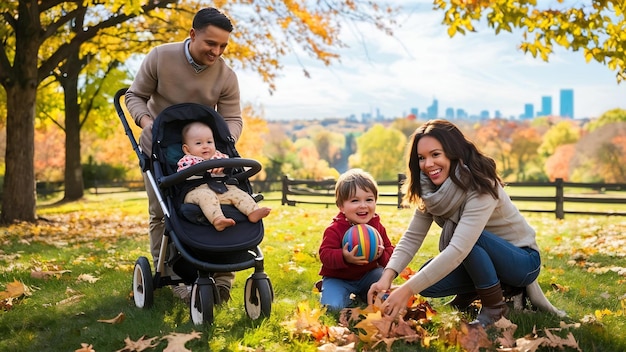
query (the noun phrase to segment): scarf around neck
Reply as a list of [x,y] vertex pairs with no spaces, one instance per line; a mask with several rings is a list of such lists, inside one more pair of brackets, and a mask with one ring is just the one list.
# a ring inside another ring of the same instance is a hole
[[[443,251],[448,245],[462,214],[467,197],[467,193],[455,184],[449,176],[440,187],[436,187],[426,174],[420,171],[420,185],[423,192],[421,196],[425,206],[425,210],[433,216],[435,221],[442,229],[439,244],[439,250]],[[455,175],[462,180],[459,170],[460,167],[467,168],[465,164],[459,163],[455,171]]]

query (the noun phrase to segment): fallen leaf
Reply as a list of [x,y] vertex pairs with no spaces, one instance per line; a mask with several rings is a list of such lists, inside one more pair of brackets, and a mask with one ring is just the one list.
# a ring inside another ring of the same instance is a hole
[[375,337],[377,334],[378,330],[376,326],[373,322],[382,319],[381,313],[382,312],[378,311],[374,313],[368,313],[364,319],[355,325],[355,327],[357,330],[356,334],[361,341],[368,343],[375,341]]
[[96,320],[99,322],[113,324],[118,324],[123,322],[125,318],[125,314],[122,312],[115,317],[111,319],[105,320],[104,319]]
[[185,347],[185,345],[187,342],[193,339],[198,339],[201,337],[201,333],[195,331],[191,331],[193,332],[189,334],[177,333],[171,333],[161,338],[162,340],[164,339],[168,341],[168,345],[162,352],[192,352]]
[[78,282],[83,282],[94,283],[98,281],[100,279],[88,274],[82,274],[78,276],[77,281]]
[[520,338],[516,340],[516,347],[513,351],[535,352],[541,345],[547,341],[547,339],[543,337],[533,338],[523,337],[525,338]]
[[79,301],[84,295],[82,294],[78,294],[80,295],[75,295],[60,301],[55,304],[59,305],[63,305],[73,303]]
[[156,347],[159,343],[152,343],[159,337],[153,337],[149,339],[144,339],[145,335],[136,341],[131,340],[129,337],[125,338],[124,342],[127,344],[121,349],[114,352],[139,352],[143,351],[147,349]]
[[470,325],[464,322],[461,327],[461,336],[458,340],[460,344],[466,351],[471,352],[479,352],[481,348],[493,348],[493,343],[488,337],[486,332],[482,326],[474,325]]
[[327,343],[320,346],[317,349],[318,352],[353,352],[356,350],[355,347],[355,343],[353,342],[346,345],[340,346],[336,345],[332,343]]
[[75,352],[96,352],[91,344],[81,343],[81,347],[82,346],[80,349],[76,349]]
[[31,272],[31,277],[37,279],[49,279],[53,277],[58,279],[59,278],[64,274],[69,273],[71,273],[71,270],[66,270],[46,271],[38,271],[36,270]]
[[23,283],[16,280],[13,281],[15,282],[9,283],[6,286],[6,290],[0,292],[0,300],[3,300],[9,298],[17,298],[23,295],[27,292],[27,288]]

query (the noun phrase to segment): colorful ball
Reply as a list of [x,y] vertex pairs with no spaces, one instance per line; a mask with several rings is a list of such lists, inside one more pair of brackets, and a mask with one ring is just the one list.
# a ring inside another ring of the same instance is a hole
[[374,261],[379,248],[377,247],[382,246],[382,239],[378,231],[373,227],[367,224],[357,224],[350,227],[345,233],[342,242],[342,247],[348,242],[348,250],[351,251],[358,244],[357,256],[364,256],[370,262]]

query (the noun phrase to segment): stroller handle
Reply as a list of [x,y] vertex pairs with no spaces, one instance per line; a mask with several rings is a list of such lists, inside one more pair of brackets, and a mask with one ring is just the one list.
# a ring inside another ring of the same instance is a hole
[[142,172],[147,171],[149,166],[149,157],[144,153],[142,151],[133,133],[125,114],[122,104],[121,99],[125,94],[128,89],[127,87],[118,90],[115,95],[113,100],[115,109],[122,124],[125,132],[130,141],[131,145],[139,160],[139,164],[141,168]]
[[160,188],[167,188],[173,185],[183,182],[188,178],[194,175],[203,173],[211,169],[222,168],[243,168],[244,172],[242,172],[227,176],[241,181],[250,178],[259,172],[262,168],[261,164],[257,161],[253,159],[239,158],[229,158],[227,159],[222,159],[206,160],[200,163],[191,166],[185,169],[167,176],[163,176],[157,179]]

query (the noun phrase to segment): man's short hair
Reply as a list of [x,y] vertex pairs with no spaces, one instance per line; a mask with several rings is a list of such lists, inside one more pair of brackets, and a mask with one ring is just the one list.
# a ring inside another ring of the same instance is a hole
[[211,25],[218,27],[229,32],[232,32],[233,26],[229,18],[221,12],[214,8],[210,7],[208,8],[204,8],[198,11],[194,17],[192,24],[192,28],[196,30],[201,30]]

